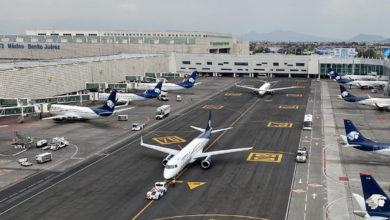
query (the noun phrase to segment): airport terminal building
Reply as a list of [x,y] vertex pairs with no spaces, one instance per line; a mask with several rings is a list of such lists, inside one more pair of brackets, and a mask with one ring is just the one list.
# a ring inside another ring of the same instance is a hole
[[227,34],[204,32],[137,32],[115,31],[66,31],[38,30],[27,30],[25,35],[0,35],[0,59],[20,60],[29,59],[48,59],[69,58],[99,56],[117,55],[122,53],[151,54],[163,54],[172,52],[196,54],[206,54],[210,53],[219,54],[249,54],[249,42],[242,42],[235,39],[231,34]]
[[128,32],[106,31],[59,31],[36,30],[27,32],[24,36],[5,35],[1,36],[0,49],[0,98],[25,98],[48,97],[67,94],[86,90],[86,83],[114,83],[126,81],[127,77],[163,76],[159,73],[173,73],[180,77],[197,70],[201,75],[219,77],[299,77],[304,78],[327,77],[328,69],[331,67],[340,73],[351,74],[365,74],[376,71],[380,75],[390,76],[390,61],[380,59],[348,58],[337,58],[326,55],[295,55],[269,54],[249,55],[249,43],[236,41],[230,34],[223,34],[204,32]]

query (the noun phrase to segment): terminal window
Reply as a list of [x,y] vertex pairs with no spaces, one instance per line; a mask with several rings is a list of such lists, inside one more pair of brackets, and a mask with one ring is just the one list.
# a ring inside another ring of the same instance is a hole
[[191,64],[191,62],[189,61],[182,61],[182,64]]
[[278,62],[274,62],[273,65],[274,66],[279,66],[279,63]]
[[235,62],[234,65],[239,66],[248,66],[248,62]]
[[212,62],[209,62],[208,60],[207,65],[212,65]]
[[305,66],[305,64],[303,63],[296,63],[296,66]]

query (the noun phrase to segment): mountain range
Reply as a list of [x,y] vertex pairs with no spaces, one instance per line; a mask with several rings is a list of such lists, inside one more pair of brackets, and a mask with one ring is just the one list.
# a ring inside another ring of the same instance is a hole
[[284,42],[339,42],[343,41],[350,42],[390,42],[390,38],[386,39],[382,36],[378,35],[364,34],[359,34],[354,37],[350,39],[344,39],[330,38],[304,34],[291,31],[286,31],[278,30],[273,32],[265,33],[258,33],[254,31],[249,32],[245,34],[239,35],[235,35],[236,38],[243,41],[253,41]]

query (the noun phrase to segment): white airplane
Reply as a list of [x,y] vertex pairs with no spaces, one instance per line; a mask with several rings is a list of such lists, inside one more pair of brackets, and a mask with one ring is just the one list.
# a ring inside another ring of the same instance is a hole
[[[197,84],[196,82],[195,84],[196,79],[197,71],[194,71],[187,80],[184,81],[180,83],[164,83],[162,86],[162,90],[165,91],[169,91],[187,89],[192,88],[193,86]],[[153,88],[156,84],[157,83],[138,83],[138,90],[141,90]]]
[[[162,82],[160,82],[152,89],[148,89],[143,93],[117,93],[117,103],[126,103],[126,105],[130,102],[144,100],[151,99],[155,98],[159,96],[161,92]],[[99,96],[99,100],[105,100],[108,98],[109,94],[107,93],[100,93]]]
[[272,95],[276,92],[275,91],[288,89],[297,88],[299,87],[295,86],[279,88],[270,88],[272,84],[272,83],[276,83],[278,81],[275,81],[271,82],[266,82],[259,88],[254,88],[246,86],[235,84],[237,88],[238,87],[252,90],[253,92],[253,94],[257,94],[261,96],[263,96],[267,94],[270,94]]
[[53,119],[57,121],[68,120],[73,120],[90,119],[101,118],[110,116],[114,113],[131,109],[134,107],[117,110],[115,111],[116,94],[116,90],[113,90],[105,103],[102,107],[96,108],[85,107],[79,106],[67,105],[53,104],[50,108],[49,113],[56,116],[43,118],[43,120]]
[[390,99],[388,98],[373,98],[369,96],[367,97],[357,97],[352,94],[342,85],[338,86],[340,87],[341,98],[345,100],[345,101],[357,103],[363,105],[368,105],[376,107],[379,111],[380,110],[390,109]]
[[330,71],[328,75],[337,80],[337,79],[348,80],[377,80],[378,78],[378,76],[370,75],[349,75],[345,74],[341,75],[334,71],[330,68],[329,71]]
[[181,150],[180,151],[173,149],[147,144],[143,142],[142,135],[141,138],[141,146],[145,147],[162,152],[169,154],[162,162],[165,167],[163,175],[165,179],[172,179],[176,177],[179,173],[185,167],[189,164],[195,162],[199,158],[205,158],[201,163],[202,168],[206,169],[211,167],[212,163],[211,156],[249,150],[253,149],[252,147],[248,148],[242,148],[225,150],[221,150],[209,152],[203,152],[204,147],[209,143],[211,134],[231,129],[232,127],[217,130],[213,130],[211,126],[211,113],[210,111],[208,121],[206,129],[199,128],[194,126],[189,126],[192,128],[201,132],[202,132],[199,136],[194,139]]
[[371,89],[375,87],[384,87],[390,82],[386,81],[369,81],[357,80],[353,80],[355,81],[350,81],[344,84],[351,85],[361,88],[361,89],[366,88]]

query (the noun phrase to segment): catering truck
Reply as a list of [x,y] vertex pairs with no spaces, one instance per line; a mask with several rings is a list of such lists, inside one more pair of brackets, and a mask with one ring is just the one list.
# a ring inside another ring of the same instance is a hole
[[168,116],[170,112],[171,108],[171,106],[169,105],[163,105],[159,107],[156,110],[156,119],[162,119]]

